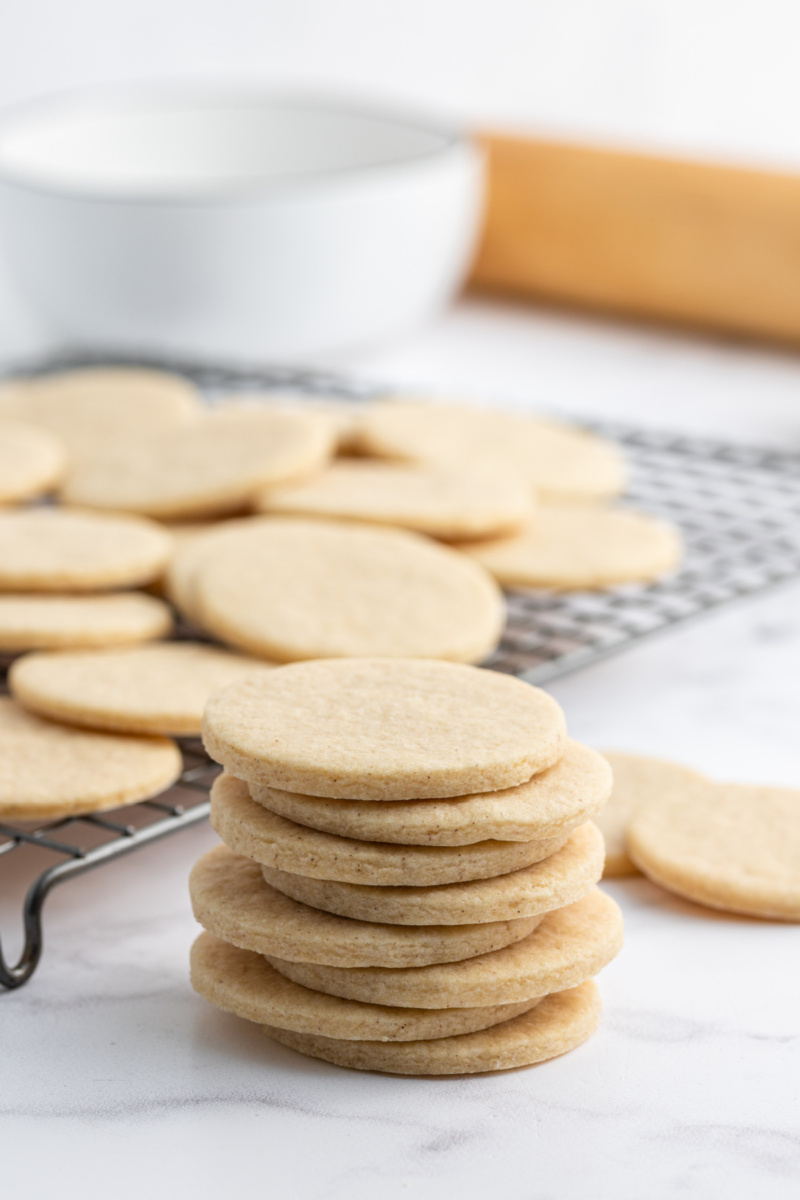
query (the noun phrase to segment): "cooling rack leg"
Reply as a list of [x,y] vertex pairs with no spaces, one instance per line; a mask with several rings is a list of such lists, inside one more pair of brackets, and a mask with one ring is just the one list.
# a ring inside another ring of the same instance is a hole
[[47,877],[52,873],[48,872],[37,880],[28,891],[25,901],[23,913],[23,923],[25,939],[23,950],[16,964],[10,966],[6,961],[0,944],[0,985],[7,989],[15,989],[26,983],[35,970],[41,956],[43,947],[42,910],[45,898],[57,879]]

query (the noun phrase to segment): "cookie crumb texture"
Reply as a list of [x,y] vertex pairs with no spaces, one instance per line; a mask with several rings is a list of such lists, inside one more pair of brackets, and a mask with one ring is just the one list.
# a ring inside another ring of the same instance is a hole
[[138,517],[120,517],[71,509],[43,507],[0,513],[0,591],[29,592],[85,592],[135,586],[151,582],[163,572],[172,551],[172,538],[154,522]]
[[565,748],[566,728],[560,706],[544,692],[509,676],[469,666],[426,660],[336,659],[288,665],[214,695],[209,702],[204,717],[204,742],[210,754],[237,777],[288,791],[337,798],[384,800],[446,797],[513,787],[561,759]]
[[0,817],[12,820],[58,817],[107,809],[153,797],[173,784],[180,774],[182,760],[178,746],[168,739],[157,737],[129,737],[79,730],[44,720],[23,710],[12,699],[0,697]]
[[627,844],[631,859],[644,874],[670,891],[709,907],[764,918],[800,921],[800,790],[725,783],[706,783],[699,787],[654,798],[637,810],[628,829]]
[[277,517],[253,522],[230,539],[216,538],[212,552],[201,556],[194,578],[191,604],[204,628],[220,639],[253,654],[284,662],[319,658],[360,656],[427,657],[468,663],[484,660],[498,645],[505,618],[504,600],[496,583],[480,564],[419,534],[397,529],[299,518]]

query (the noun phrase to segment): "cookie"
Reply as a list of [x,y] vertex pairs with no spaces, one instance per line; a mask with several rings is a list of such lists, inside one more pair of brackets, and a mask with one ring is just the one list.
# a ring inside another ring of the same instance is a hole
[[533,513],[533,500],[529,489],[510,473],[474,473],[433,465],[400,464],[354,459],[336,461],[323,473],[308,481],[268,490],[259,498],[258,505],[264,512],[356,520],[404,527],[447,541],[496,536],[518,529]]
[[470,1007],[519,1002],[575,986],[596,975],[621,950],[623,938],[622,914],[614,901],[598,889],[594,889],[577,902],[545,915],[538,927],[526,937],[506,947],[461,961],[409,968],[392,969],[380,967],[345,968],[285,960],[269,954],[266,958],[282,975],[303,986],[348,999],[405,1007],[426,1008]]
[[587,894],[602,875],[603,857],[602,835],[590,822],[575,830],[563,847],[548,859],[512,873],[488,879],[430,887],[384,887],[335,882],[287,873],[262,866],[265,881],[278,891],[310,906],[360,920],[412,925],[454,925],[508,920],[545,913],[572,903]]
[[498,586],[484,568],[454,550],[408,531],[320,520],[274,517],[229,541],[219,540],[198,566],[193,602],[203,625],[218,638],[251,653],[279,661],[335,657],[426,657],[471,662],[483,661],[497,646],[505,618],[504,600]]
[[753,785],[705,783],[654,798],[637,809],[628,828],[627,845],[632,862],[651,879],[677,894],[710,907],[753,916],[791,921],[800,921],[800,790]]
[[409,400],[394,400],[373,405],[364,416],[360,441],[369,453],[423,463],[456,464],[462,469],[493,465],[520,476],[541,498],[594,501],[615,496],[624,491],[626,474],[622,454],[614,444],[595,435],[526,414],[492,409]]
[[44,507],[0,513],[0,591],[77,592],[135,586],[157,578],[168,562],[172,546],[171,537],[154,523],[138,517],[121,517],[56,508]]
[[345,838],[314,830],[287,820],[269,811],[251,798],[245,783],[230,775],[225,774],[216,780],[211,793],[211,823],[218,835],[231,849],[262,864],[291,873],[344,882],[369,883],[381,886],[423,886],[486,878],[507,873],[547,858],[564,844],[568,835],[536,842],[514,842],[484,841],[461,847],[402,846]]
[[460,846],[491,839],[502,841],[531,841],[542,838],[555,839],[569,834],[575,827],[600,812],[611,794],[612,774],[602,755],[570,739],[563,756],[555,765],[536,774],[526,782],[505,790],[440,800],[387,801],[381,802],[338,800],[292,793],[257,784],[249,784],[250,795],[266,808],[294,822],[340,836],[378,842],[431,846]]
[[705,782],[704,777],[689,768],[670,762],[619,752],[603,752],[613,771],[613,787],[610,800],[594,821],[605,839],[606,853],[604,877],[626,876],[638,873],[626,850],[627,829],[636,809],[651,798],[658,799],[683,792]]
[[260,954],[272,954],[285,959],[318,963],[338,967],[413,967],[458,960],[494,951],[525,937],[535,929],[542,917],[536,916],[507,921],[455,926],[401,926],[354,920],[323,912],[295,901],[266,884],[259,865],[221,845],[203,856],[194,867],[189,880],[194,917],[211,933],[229,943]]
[[0,653],[80,647],[96,647],[138,643],[168,635],[172,627],[172,618],[168,607],[156,598],[135,592],[83,596],[22,594],[0,595]]
[[359,454],[359,432],[366,405],[365,400],[318,392],[269,392],[251,396],[257,403],[291,411],[299,411],[325,425],[332,430],[336,440],[337,452],[342,455]]
[[186,641],[117,649],[31,654],[17,661],[9,672],[9,685],[14,696],[25,708],[47,718],[101,730],[188,736],[200,734],[204,705],[215,690],[269,669],[265,664],[206,645]]
[[289,1030],[339,1039],[375,1039],[379,1042],[404,1042],[446,1037],[480,1030],[510,1019],[536,1006],[537,1000],[475,1009],[413,1010],[353,1002],[315,992],[291,982],[274,969],[261,955],[229,945],[205,932],[198,937],[191,950],[191,980],[194,990],[219,1008],[248,1020]]
[[218,693],[209,700],[204,719],[204,741],[209,754],[239,778],[293,792],[351,799],[386,800],[437,798],[503,789],[517,785],[561,759],[567,737],[562,709],[548,694],[513,677],[465,665],[423,660],[371,659],[333,660],[291,664]]
[[153,737],[130,737],[77,730],[48,721],[26,712],[9,698],[0,697],[0,818],[9,820],[50,818],[113,808],[157,795],[176,781],[183,767],[179,748],[169,739]]
[[682,542],[677,528],[662,520],[629,510],[573,504],[543,506],[524,530],[504,538],[464,544],[461,548],[486,567],[504,586],[559,589],[599,589],[629,583],[653,581],[677,569],[682,558]]
[[66,453],[62,444],[50,434],[33,426],[13,420],[0,417],[0,504],[15,503],[30,499],[51,490],[60,480],[66,468]]
[[119,442],[115,449],[82,462],[72,471],[62,493],[66,502],[87,507],[138,513],[164,519],[184,519],[229,514],[245,508],[260,488],[285,482],[322,468],[333,452],[334,435],[321,424],[300,414],[235,406],[206,415],[187,427],[146,441]]
[[198,627],[201,623],[198,607],[195,601],[195,583],[198,569],[206,554],[212,553],[220,540],[235,537],[241,529],[250,529],[260,518],[246,517],[208,522],[199,522],[165,525],[169,532],[173,534],[175,546],[162,582],[164,593],[182,615]]
[[532,1010],[483,1031],[423,1041],[397,1043],[374,1040],[347,1040],[285,1030],[270,1026],[265,1027],[265,1033],[274,1040],[308,1056],[354,1069],[409,1075],[459,1075],[521,1067],[554,1058],[575,1048],[587,1040],[596,1029],[600,1014],[599,992],[592,981],[575,988],[547,997]]
[[198,392],[188,380],[163,371],[129,367],[79,369],[12,381],[0,393],[0,416],[16,417],[55,434],[67,448],[73,460],[100,455],[131,439],[164,432],[187,425],[201,412]]

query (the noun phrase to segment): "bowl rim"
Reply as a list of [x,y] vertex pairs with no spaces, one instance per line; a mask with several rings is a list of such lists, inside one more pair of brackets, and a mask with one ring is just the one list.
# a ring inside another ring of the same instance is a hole
[[[451,158],[469,160],[476,166],[482,159],[481,149],[467,129],[400,106],[346,95],[306,90],[271,87],[250,80],[200,79],[158,80],[92,85],[55,91],[10,105],[0,111],[0,184],[56,198],[127,205],[213,205],[282,199],[290,195],[310,195],[356,182],[362,185],[409,172],[425,171]],[[144,105],[172,104],[184,100],[210,103],[217,109],[245,104],[276,110],[314,111],[346,117],[362,117],[439,138],[439,145],[392,160],[330,168],[270,178],[223,178],[205,183],[192,182],[160,188],[155,185],[130,190],[94,182],[70,182],[32,174],[4,162],[4,139],[38,119],[63,112],[99,111],[104,102],[120,109]]]

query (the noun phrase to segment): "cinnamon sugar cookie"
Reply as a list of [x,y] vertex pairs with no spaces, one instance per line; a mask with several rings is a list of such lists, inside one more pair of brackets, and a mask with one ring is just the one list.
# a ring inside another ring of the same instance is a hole
[[265,881],[285,895],[319,909],[362,920],[413,925],[440,924],[451,925],[513,919],[548,912],[574,902],[588,893],[602,875],[603,845],[601,834],[590,822],[576,829],[563,847],[548,859],[509,874],[482,880],[428,887],[385,887],[335,882],[292,874],[268,867],[262,867]]
[[603,755],[568,738],[563,758],[520,785],[503,790],[436,800],[382,801],[347,800],[301,795],[253,783],[249,784],[250,795],[266,808],[294,822],[340,836],[378,842],[433,846],[462,846],[492,838],[502,841],[526,841],[563,836],[602,810],[611,793],[612,772]]
[[560,589],[598,589],[629,583],[652,581],[675,570],[682,557],[682,544],[678,528],[662,520],[626,509],[573,504],[542,506],[528,525],[522,531],[504,538],[465,544],[461,548],[484,565],[504,586]]
[[628,830],[627,845],[631,859],[647,876],[664,887],[703,905],[758,917],[800,922],[800,790],[755,785],[702,783],[698,786],[656,797],[636,810]]
[[17,661],[9,672],[9,685],[14,696],[26,708],[48,718],[95,729],[180,736],[199,735],[203,710],[210,695],[220,688],[269,670],[266,664],[201,643],[183,641],[126,648],[31,654]]
[[425,660],[375,659],[333,659],[291,664],[216,694],[208,704],[204,720],[204,740],[209,753],[233,774],[249,781],[304,794],[371,800],[437,798],[512,787],[561,759],[566,742],[564,714],[548,694],[513,677],[464,665]]
[[483,1029],[508,1020],[535,1007],[538,1000],[520,1002],[516,1004],[443,1010],[398,1008],[348,1001],[310,990],[292,982],[275,970],[262,956],[227,944],[205,933],[195,941],[191,954],[191,981],[195,991],[220,1008],[248,1020],[288,1030],[340,1039],[374,1038],[381,1042],[414,1042],[419,1039],[443,1038]]
[[341,967],[413,967],[468,958],[510,945],[531,933],[543,918],[537,916],[478,924],[413,927],[355,920],[330,914],[297,902],[270,887],[265,881],[259,865],[221,845],[204,855],[193,868],[190,878],[190,891],[195,918],[212,934],[242,948],[295,961],[303,961]]
[[463,847],[414,846],[380,843],[347,838],[314,830],[277,816],[252,799],[244,782],[224,773],[215,781],[211,795],[211,823],[221,838],[231,849],[262,864],[285,871],[325,879],[382,886],[425,886],[485,878],[508,873],[547,858],[563,845],[569,835],[529,842],[482,841]]
[[137,517],[125,517],[60,508],[41,507],[0,513],[0,591],[82,592],[132,586],[148,582],[159,575],[168,561],[173,546],[170,536],[153,522]]
[[44,720],[23,710],[11,699],[0,696],[0,818],[12,820],[48,818],[107,809],[149,798],[169,787],[178,777],[182,764],[180,751],[174,742],[161,737],[129,737],[79,730]]
[[406,530],[298,518],[276,517],[256,523],[230,540],[216,539],[213,552],[202,557],[196,572],[192,604],[204,626],[218,638],[253,654],[279,661],[358,656],[425,657],[470,662],[482,661],[497,645],[506,615],[501,591],[486,570],[455,551]]
[[625,471],[622,455],[614,444],[593,434],[532,415],[489,408],[409,400],[389,400],[373,406],[365,413],[360,440],[369,453],[416,462],[446,464],[475,469],[485,465],[502,466],[520,476],[536,494],[550,500],[558,499],[594,501],[618,495],[624,489]]
[[574,1049],[589,1038],[597,1026],[600,1013],[600,1000],[596,985],[590,981],[570,990],[545,997],[534,1009],[483,1031],[429,1040],[397,1043],[374,1040],[346,1040],[266,1026],[265,1033],[274,1040],[303,1054],[342,1066],[363,1070],[409,1075],[459,1075],[521,1067],[550,1059]]

